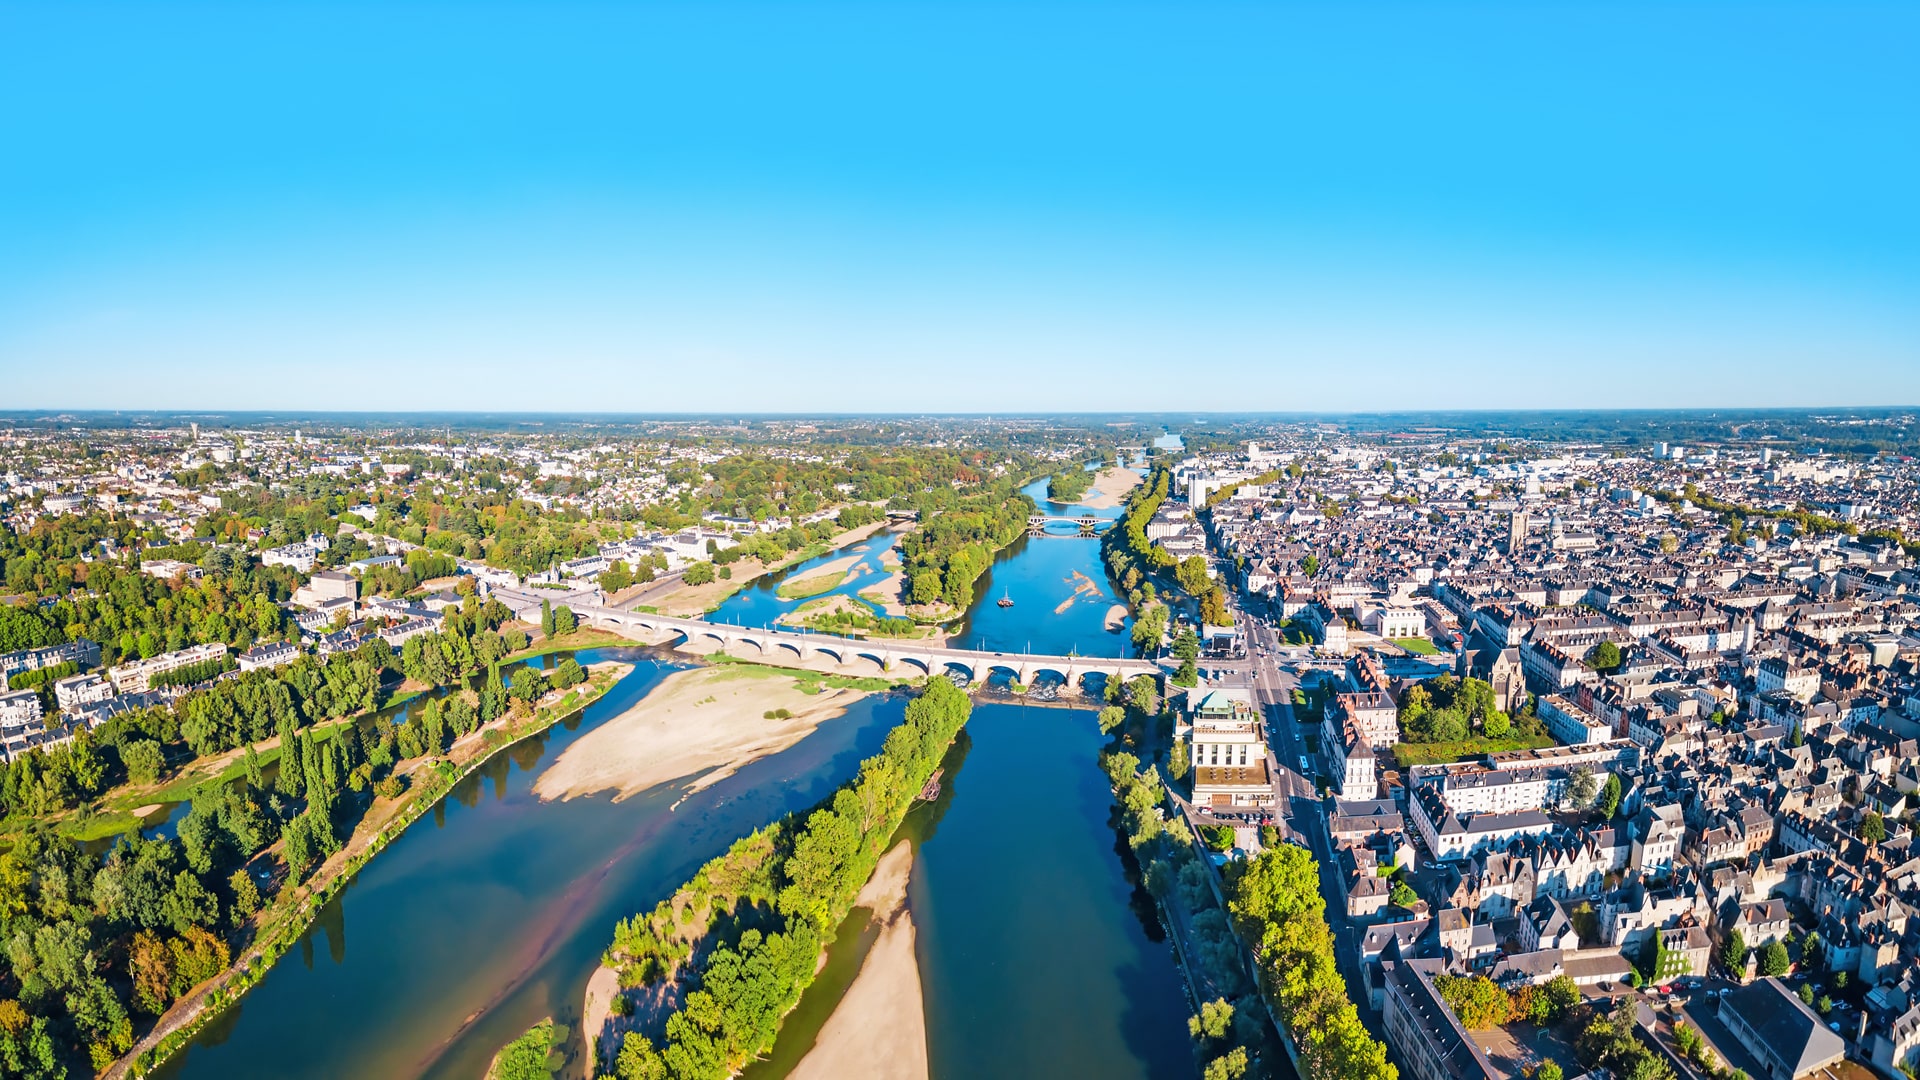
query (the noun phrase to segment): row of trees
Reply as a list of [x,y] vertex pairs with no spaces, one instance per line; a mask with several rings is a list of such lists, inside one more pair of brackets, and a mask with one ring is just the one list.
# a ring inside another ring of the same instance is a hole
[[723,1080],[772,1045],[781,1020],[815,976],[818,954],[874,869],[909,806],[971,714],[971,699],[945,679],[936,678],[907,707],[904,721],[889,734],[880,753],[863,762],[857,776],[804,818],[791,817],[738,843],[726,855],[705,866],[692,884],[655,910],[619,923],[605,961],[620,970],[622,985],[641,985],[664,977],[689,958],[693,937],[715,934],[721,940],[703,957],[683,1005],[668,1018],[660,1048],[640,1033],[627,1033],[611,1073],[620,1080]]
[[1226,877],[1228,907],[1236,932],[1255,950],[1263,995],[1296,1042],[1304,1075],[1330,1080],[1397,1080],[1398,1069],[1387,1060],[1385,1046],[1371,1036],[1362,1024],[1335,963],[1331,930],[1327,924],[1315,858],[1302,848],[1282,843],[1228,866]]

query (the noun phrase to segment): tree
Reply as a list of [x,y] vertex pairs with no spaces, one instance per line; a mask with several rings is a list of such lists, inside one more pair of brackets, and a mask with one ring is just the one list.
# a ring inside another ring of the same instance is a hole
[[[1822,942],[1818,934],[1810,931],[1801,943],[1801,967],[1807,972],[1817,972],[1823,970]],[[1844,989],[1844,971],[1836,978],[1836,985]]]
[[165,763],[163,751],[157,740],[137,739],[124,744],[121,749],[121,756],[127,770],[130,781],[136,784],[147,785],[154,783],[162,773]]
[[1192,555],[1181,561],[1176,567],[1175,578],[1182,588],[1191,595],[1198,597],[1209,587],[1211,581],[1205,557],[1200,555]]
[[1189,660],[1196,660],[1200,654],[1200,644],[1197,636],[1191,627],[1184,627],[1175,635],[1172,647],[1172,653],[1176,658],[1184,661]]
[[1603,821],[1610,821],[1618,811],[1622,796],[1622,786],[1619,777],[1615,774],[1610,773],[1601,791],[1595,808],[1596,816]]
[[1159,711],[1158,691],[1151,675],[1138,675],[1126,684],[1128,703],[1144,715],[1153,715]]
[[1880,813],[1870,810],[1864,817],[1859,831],[1861,839],[1869,844],[1878,844],[1886,840],[1887,834],[1884,817]]
[[1772,941],[1762,950],[1759,968],[1761,975],[1768,977],[1776,977],[1786,974],[1792,965],[1786,946],[1777,939]]
[[1622,662],[1622,655],[1617,645],[1611,641],[1603,641],[1594,647],[1588,658],[1589,666],[1599,671],[1610,672],[1618,668]]
[[1176,740],[1173,744],[1169,755],[1168,774],[1174,780],[1184,779],[1190,768],[1190,757],[1186,742],[1182,740]]
[[250,873],[243,867],[234,871],[229,878],[229,889],[233,895],[232,911],[236,923],[250,917],[260,909],[261,897],[258,887]]
[[1744,973],[1748,948],[1742,932],[1738,928],[1729,930],[1721,956],[1724,966],[1737,976]]
[[586,677],[579,663],[573,657],[565,657],[556,666],[550,681],[554,688],[563,690],[584,682]]
[[1464,978],[1442,976],[1436,980],[1436,986],[1442,998],[1455,1014],[1462,1026],[1469,1030],[1483,1030],[1506,1023],[1511,1017],[1512,1007],[1511,1000],[1505,990],[1483,975]]
[[1556,1062],[1552,1060],[1547,1060],[1538,1067],[1532,1074],[1532,1080],[1564,1080],[1564,1072],[1562,1067]]
[[1185,687],[1195,687],[1198,683],[1198,675],[1196,661],[1190,658],[1182,660],[1171,680],[1175,685]]
[[1126,714],[1124,707],[1117,705],[1109,705],[1103,707],[1097,715],[1097,722],[1102,735],[1109,735],[1124,723]]
[[1248,1064],[1248,1054],[1245,1047],[1234,1047],[1231,1051],[1209,1061],[1203,1070],[1202,1080],[1239,1080],[1246,1075]]
[[1567,791],[1567,801],[1576,808],[1584,808],[1593,802],[1599,790],[1599,785],[1591,769],[1583,765],[1575,767],[1568,782]]
[[715,567],[710,563],[703,562],[694,564],[686,568],[682,575],[682,579],[685,584],[692,586],[707,585],[716,579]]
[[1403,880],[1395,880],[1390,890],[1390,903],[1398,907],[1410,909],[1418,902],[1418,893]]
[[551,638],[555,631],[555,616],[550,600],[543,599],[541,603],[541,630],[543,638]]
[[578,620],[576,615],[568,606],[562,606],[554,610],[553,614],[554,634],[563,635],[573,632],[578,627]]
[[1801,986],[1798,992],[1798,995],[1803,1003],[1809,1006],[1813,1006],[1815,999],[1815,991],[1812,983],[1806,983]]
[[1223,998],[1203,1003],[1199,1015],[1189,1018],[1189,1036],[1196,1040],[1218,1040],[1226,1038],[1231,1028],[1234,1010],[1231,1004]]
[[1821,995],[1815,1004],[1818,1011],[1822,1016],[1829,1015],[1833,1007],[1833,1003],[1830,997],[1826,995]]
[[1309,554],[1302,559],[1301,566],[1304,573],[1310,578],[1316,576],[1320,563],[1317,555]]

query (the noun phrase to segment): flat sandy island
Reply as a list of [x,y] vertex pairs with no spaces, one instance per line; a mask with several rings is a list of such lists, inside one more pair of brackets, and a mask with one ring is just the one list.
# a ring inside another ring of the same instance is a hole
[[1080,505],[1098,509],[1111,509],[1119,506],[1126,494],[1142,482],[1141,476],[1131,470],[1115,466],[1101,471],[1096,478],[1089,494],[1079,500]]
[[882,929],[857,976],[817,1036],[814,1046],[789,1075],[790,1080],[830,1080],[856,1076],[878,1080],[926,1080],[929,1074],[926,1031],[921,980],[915,949],[915,929],[905,897],[914,855],[911,843],[902,839],[883,858],[856,901],[856,906],[869,908]]
[[842,583],[842,579],[849,576],[848,572],[866,558],[858,553],[832,560],[808,571],[805,576],[786,580],[779,588],[793,595],[803,595],[825,591]]
[[[676,779],[701,774],[688,789],[693,792],[719,781],[742,766],[795,745],[823,721],[841,715],[849,704],[865,695],[853,689],[825,690],[812,696],[800,691],[794,678],[760,668],[726,665],[676,672],[625,713],[603,723],[571,744],[537,780],[533,791],[544,800],[565,799],[614,790],[618,801]],[[785,709],[790,717],[769,720],[765,713]]]

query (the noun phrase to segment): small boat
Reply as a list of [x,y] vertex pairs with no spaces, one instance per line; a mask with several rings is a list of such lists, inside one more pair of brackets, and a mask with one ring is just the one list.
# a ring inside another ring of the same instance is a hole
[[940,783],[944,769],[936,769],[923,786],[922,790],[916,797],[917,801],[932,802],[939,797],[941,789]]
[[997,603],[1000,608],[1008,608],[1014,606],[1014,602],[1007,593],[1003,590],[1003,597]]

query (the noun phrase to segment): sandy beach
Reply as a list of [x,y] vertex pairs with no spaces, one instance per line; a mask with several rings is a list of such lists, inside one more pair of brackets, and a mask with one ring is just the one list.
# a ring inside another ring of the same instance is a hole
[[791,1080],[831,1080],[852,1076],[893,1080],[924,1080],[929,1075],[926,1031],[921,982],[915,950],[915,929],[905,896],[913,861],[912,844],[902,839],[883,858],[856,901],[856,906],[869,908],[882,928],[858,975],[817,1036],[814,1046],[789,1075]]
[[[618,801],[672,780],[699,774],[688,790],[693,792],[729,776],[739,767],[794,745],[863,694],[854,690],[824,690],[816,695],[801,694],[792,678],[763,669],[723,666],[676,672],[630,710],[587,733],[565,750],[534,784],[534,793],[544,800],[565,799],[613,790]],[[783,708],[792,714],[786,719],[767,719],[765,713]]]
[[800,596],[818,593],[840,585],[850,570],[863,561],[864,555],[854,554],[827,562],[813,569],[803,577],[790,579],[782,583],[778,591],[791,596]]
[[906,586],[907,578],[904,571],[896,570],[885,579],[861,591],[861,596],[868,599],[876,599],[883,607],[888,616],[899,618],[908,616],[907,610],[901,600]]
[[1109,607],[1104,620],[1104,628],[1110,631],[1121,629],[1128,614],[1128,605],[1117,603]]
[[1128,492],[1141,483],[1141,477],[1133,471],[1116,466],[1103,470],[1096,478],[1090,493],[1080,500],[1079,504],[1098,509],[1107,509],[1118,507]]

